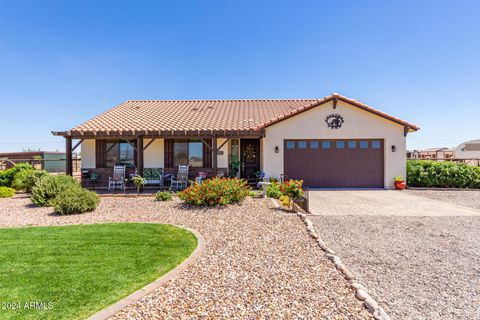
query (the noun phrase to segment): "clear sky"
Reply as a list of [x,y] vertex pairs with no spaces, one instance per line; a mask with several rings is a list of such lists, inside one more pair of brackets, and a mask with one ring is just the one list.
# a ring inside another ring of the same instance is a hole
[[465,140],[480,139],[480,1],[384,1],[334,1],[330,0],[260,1],[231,0],[211,1],[73,1],[69,0],[49,1],[0,0],[0,152],[28,148],[52,150],[64,148],[63,138],[51,136],[51,130],[66,130],[125,100],[136,99],[318,98],[336,91],[421,126],[421,131],[408,136],[409,148],[454,146]]

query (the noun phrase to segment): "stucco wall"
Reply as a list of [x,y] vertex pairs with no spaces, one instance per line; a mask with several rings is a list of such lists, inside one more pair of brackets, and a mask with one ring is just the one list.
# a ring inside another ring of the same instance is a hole
[[[284,147],[283,139],[384,139],[385,153],[384,184],[385,188],[393,188],[393,178],[398,175],[406,176],[406,139],[403,133],[403,126],[395,123],[343,102],[339,101],[335,110],[332,102],[304,112],[293,117],[266,128],[265,138],[261,140],[262,148],[262,168],[269,177],[279,177],[283,173]],[[329,114],[339,114],[345,119],[342,127],[338,129],[331,129],[326,126],[325,119]],[[396,152],[390,151],[393,144],[396,148]],[[279,153],[275,153],[275,146],[279,147]]]
[[[144,156],[144,168],[164,168],[164,139],[157,139],[151,143],[145,151]],[[144,139],[144,147],[152,140],[150,139]]]
[[[226,144],[219,150],[224,152],[223,153],[223,154],[218,155],[217,158],[217,167],[220,168],[228,168],[228,164],[229,156],[228,157],[229,147],[228,149],[229,144],[228,143],[224,143]],[[217,140],[217,147],[220,147],[227,139],[220,138],[218,139]]]
[[89,168],[95,168],[96,163],[95,154],[95,140],[93,139],[86,139],[82,142],[81,147],[81,157],[82,155],[81,167],[86,169]]

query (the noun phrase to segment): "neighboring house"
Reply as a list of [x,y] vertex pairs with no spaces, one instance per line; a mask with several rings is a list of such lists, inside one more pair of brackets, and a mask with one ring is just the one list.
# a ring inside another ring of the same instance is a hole
[[455,158],[459,159],[468,164],[475,165],[480,165],[480,139],[476,140],[473,140],[465,142],[461,144],[454,150]]
[[[66,168],[65,163],[66,156],[65,152],[36,151],[30,151],[26,152],[18,152],[0,153],[0,162],[2,162],[6,170],[14,165],[11,163],[28,163],[32,164],[35,168],[49,171],[50,172],[65,172]],[[10,160],[8,161],[1,161],[3,160]]]
[[420,159],[431,160],[450,160],[454,159],[454,153],[455,149],[443,147],[444,148],[433,148],[425,149],[420,151]]
[[82,156],[82,169],[88,169],[101,175],[103,181],[111,174],[113,165],[118,162],[130,164],[142,172],[144,168],[164,168],[166,173],[175,173],[179,164],[189,164],[192,178],[202,170],[213,176],[221,171],[229,175],[237,162],[241,163],[239,176],[245,178],[253,176],[261,169],[268,177],[304,179],[305,185],[312,187],[368,187],[393,188],[393,178],[406,173],[406,133],[418,130],[417,126],[377,110],[356,100],[337,94],[333,94],[321,99],[261,100],[143,100],[127,101],[68,131],[52,133],[66,138],[67,160],[67,172],[71,170],[71,153],[78,145],[72,147],[72,139],[80,139]]
[[407,151],[406,155],[408,160],[412,160],[421,159],[420,151],[418,150],[407,150]]

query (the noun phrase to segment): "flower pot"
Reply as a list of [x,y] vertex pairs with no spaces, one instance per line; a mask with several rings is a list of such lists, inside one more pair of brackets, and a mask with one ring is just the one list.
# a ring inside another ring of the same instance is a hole
[[406,188],[406,182],[404,181],[395,181],[394,183],[396,191],[397,190],[402,190]]

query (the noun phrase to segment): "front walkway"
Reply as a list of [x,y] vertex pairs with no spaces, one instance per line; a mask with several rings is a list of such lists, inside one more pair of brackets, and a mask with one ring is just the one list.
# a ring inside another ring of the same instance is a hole
[[316,243],[308,236],[304,225],[296,215],[282,214],[274,210],[270,200],[248,198],[243,205],[222,208],[202,209],[185,207],[177,200],[170,202],[155,202],[150,198],[103,198],[98,209],[91,213],[69,216],[53,215],[50,208],[36,208],[31,206],[28,198],[18,198],[11,199],[0,199],[0,226],[55,225],[86,223],[102,223],[118,221],[134,221],[170,223],[194,228],[204,236],[207,248],[199,258],[176,278],[166,283],[154,292],[117,315],[116,319],[192,319],[200,318],[217,319],[221,318],[244,319],[268,318],[273,319],[372,319],[371,315],[354,296],[354,292],[343,277],[325,257]]
[[[408,193],[397,191],[316,191],[310,194],[315,198],[315,209],[318,215],[310,217],[319,235],[326,243],[359,278],[360,282],[364,283],[372,296],[387,312],[394,319],[443,319],[480,319],[480,211],[450,203],[417,196],[414,191]],[[480,197],[480,192],[466,191],[462,198],[464,202],[467,197]]]

